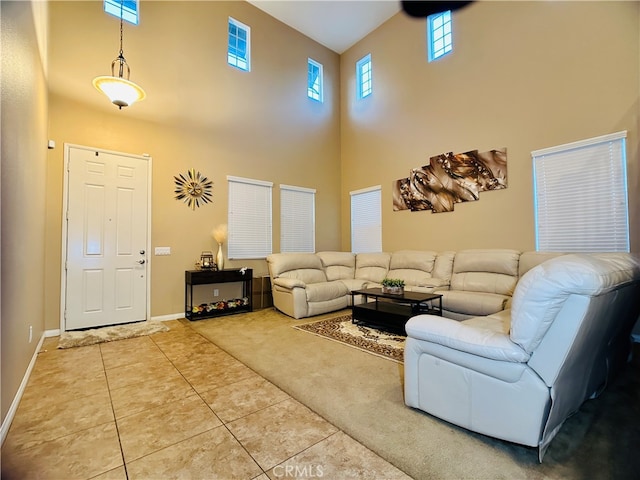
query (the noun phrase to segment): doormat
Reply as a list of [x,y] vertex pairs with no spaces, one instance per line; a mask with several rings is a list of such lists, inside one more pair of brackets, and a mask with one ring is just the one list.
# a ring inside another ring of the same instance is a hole
[[365,326],[352,323],[351,314],[301,325],[295,325],[294,328],[315,334],[322,337],[342,343],[378,356],[402,363],[406,337]]
[[72,331],[61,333],[57,349],[63,349],[75,347],[84,346],[142,336],[156,333],[169,331],[169,327],[158,321],[146,321],[132,324],[114,326],[78,331]]

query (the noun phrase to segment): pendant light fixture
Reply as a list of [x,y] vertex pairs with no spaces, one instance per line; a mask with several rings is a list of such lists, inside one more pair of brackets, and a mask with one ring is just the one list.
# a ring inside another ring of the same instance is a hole
[[[123,55],[123,6],[124,0],[121,0],[120,25],[120,49],[118,57],[114,59],[111,65],[111,76],[100,76],[93,79],[93,83],[94,87],[106,95],[110,101],[121,109],[145,98],[146,94],[142,88],[133,82],[129,81],[130,69]],[[118,73],[116,77],[115,71],[116,63],[118,66]]]

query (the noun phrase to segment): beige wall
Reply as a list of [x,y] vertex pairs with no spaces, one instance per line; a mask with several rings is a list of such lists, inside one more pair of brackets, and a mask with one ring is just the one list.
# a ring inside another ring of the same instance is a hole
[[[410,248],[435,250],[494,247],[508,247],[524,250],[535,249],[533,214],[531,151],[627,129],[628,171],[632,251],[640,251],[639,158],[640,2],[477,2],[454,13],[454,53],[434,62],[427,62],[425,21],[406,17],[401,12],[341,56],[341,109],[342,203],[342,247],[349,249],[349,191],[382,184],[383,216],[383,250]],[[483,151],[503,147],[508,148],[508,189],[480,194],[480,201],[457,204],[453,213],[392,212],[391,182],[407,176],[410,169],[427,164],[430,157],[445,152]],[[354,99],[355,61],[371,52],[373,67],[373,96],[359,102]]]
[[[28,2],[4,2],[0,3],[1,15],[1,157],[2,161],[1,204],[1,319],[0,326],[1,348],[1,416],[4,421],[44,330],[44,244],[45,192],[47,107],[46,60],[42,55],[46,49],[46,3],[32,5]],[[29,342],[29,327],[32,327],[32,341]]]
[[[218,248],[210,233],[216,225],[227,222],[227,175],[231,175],[273,182],[273,249],[279,252],[279,184],[316,188],[317,250],[340,249],[339,87],[339,56],[245,2],[142,2],[140,27],[124,26],[124,54],[131,68],[131,79],[145,88],[148,99],[120,111],[90,85],[93,76],[105,74],[118,51],[119,23],[103,13],[99,2],[53,2],[50,6],[51,37],[50,62],[50,138],[57,140],[57,148],[49,153],[47,220],[47,329],[59,329],[61,235],[63,186],[64,142],[136,154],[149,153],[153,158],[152,197],[152,246],[171,246],[172,256],[151,256],[151,317],[176,314],[184,311],[184,269],[192,269],[201,252]],[[214,181],[213,202],[193,211],[174,198],[174,176],[184,172],[193,167]],[[252,27],[252,73],[242,72],[226,65],[227,18],[231,16]],[[321,105],[306,98],[306,66],[308,56],[324,64],[325,102]],[[230,260],[224,266],[250,266],[255,274],[267,272],[265,260]]]

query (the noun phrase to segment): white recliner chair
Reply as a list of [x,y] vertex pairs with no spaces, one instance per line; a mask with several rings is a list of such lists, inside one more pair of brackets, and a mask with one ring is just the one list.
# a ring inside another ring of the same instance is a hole
[[585,400],[598,395],[628,358],[632,328],[640,314],[640,261],[631,254],[574,254],[560,256],[546,261],[528,271],[517,284],[510,309],[492,315],[460,321],[429,315],[421,315],[411,318],[406,325],[407,338],[405,350],[405,403],[454,424],[479,433],[521,444],[538,448],[540,462],[548,446],[568,416],[577,411]]

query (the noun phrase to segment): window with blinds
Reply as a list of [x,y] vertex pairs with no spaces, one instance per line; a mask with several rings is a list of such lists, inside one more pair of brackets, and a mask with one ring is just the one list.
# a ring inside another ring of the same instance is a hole
[[532,152],[533,163],[536,243],[537,251],[579,252],[630,251],[629,234],[626,162],[626,131]]
[[281,225],[280,252],[302,252],[315,253],[315,189],[311,189],[286,185],[280,185],[281,221]]
[[351,250],[355,253],[378,252],[382,251],[382,233],[381,210],[381,186],[378,186],[350,192],[351,198]]
[[228,176],[228,258],[233,259],[261,259],[272,253],[272,183],[257,180]]

